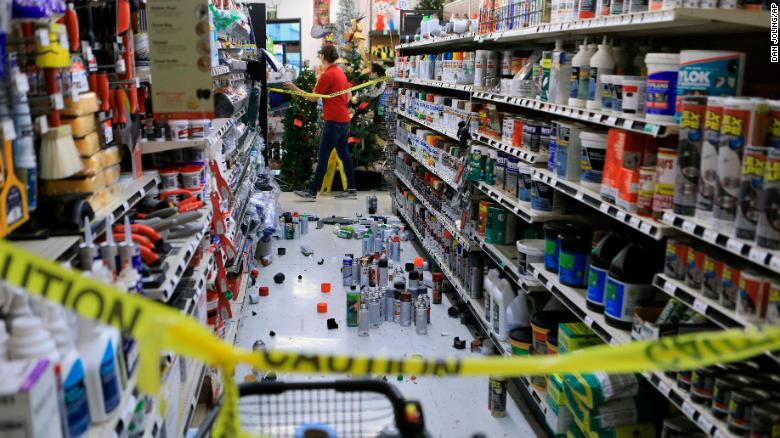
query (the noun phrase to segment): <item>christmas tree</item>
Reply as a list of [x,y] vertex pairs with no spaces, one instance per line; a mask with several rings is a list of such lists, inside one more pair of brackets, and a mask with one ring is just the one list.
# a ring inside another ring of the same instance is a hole
[[[293,98],[285,114],[283,122],[284,130],[281,147],[282,151],[281,165],[282,179],[294,189],[303,189],[313,172],[313,166],[319,141],[319,114],[317,110],[317,103],[298,98]],[[303,68],[295,82],[302,90],[313,90],[316,83],[315,73],[311,69]]]
[[[377,140],[383,126],[376,119],[378,100],[385,83],[381,83],[355,91],[349,105],[352,116],[350,134],[350,141],[352,148],[352,156],[356,167],[367,166],[371,165],[384,156]],[[342,0],[337,14],[335,35],[340,52],[342,68],[353,87],[371,80],[370,73],[370,64],[367,56],[365,35],[362,30],[361,21],[364,17],[360,16],[356,10],[353,0]]]

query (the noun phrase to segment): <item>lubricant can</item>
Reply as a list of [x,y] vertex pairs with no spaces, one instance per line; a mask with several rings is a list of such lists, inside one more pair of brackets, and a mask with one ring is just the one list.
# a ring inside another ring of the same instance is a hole
[[427,309],[426,300],[421,296],[417,301],[415,307],[414,319],[415,323],[415,329],[417,334],[422,335],[427,334],[427,324],[428,326]]
[[369,286],[370,282],[370,274],[371,268],[370,261],[368,257],[362,257],[360,260],[360,286]]
[[341,267],[342,275],[342,282],[343,286],[350,286],[353,282],[353,259],[351,254],[346,254],[342,261],[342,269]]
[[491,376],[489,379],[489,390],[488,407],[493,417],[506,417],[507,386],[506,388],[507,383],[506,378],[501,376]]
[[365,303],[361,303],[360,308],[358,314],[358,336],[368,336],[369,332],[370,320],[369,311]]

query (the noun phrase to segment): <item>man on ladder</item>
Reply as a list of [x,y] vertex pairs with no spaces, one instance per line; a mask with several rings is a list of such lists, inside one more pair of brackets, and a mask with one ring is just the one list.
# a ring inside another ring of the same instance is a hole
[[[323,98],[323,106],[322,115],[325,122],[318,149],[316,170],[313,180],[307,189],[293,192],[300,197],[312,201],[316,200],[316,195],[322,184],[327,170],[330,153],[334,147],[343,164],[343,169],[346,173],[348,185],[348,191],[337,194],[336,198],[356,198],[356,188],[353,162],[349,153],[348,139],[351,119],[348,108],[348,103],[351,98],[351,91],[331,98]],[[319,51],[319,56],[324,69],[314,89],[314,93],[326,95],[349,89],[350,85],[344,73],[336,64],[338,57],[338,52],[335,46],[325,46]],[[286,83],[284,87],[290,90],[303,92],[298,86],[292,83]],[[311,101],[315,101],[319,98],[312,96],[301,96]]]

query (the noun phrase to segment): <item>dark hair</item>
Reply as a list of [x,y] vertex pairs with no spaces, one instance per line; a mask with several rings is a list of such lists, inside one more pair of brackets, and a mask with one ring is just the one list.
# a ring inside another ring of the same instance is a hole
[[385,70],[380,64],[376,63],[372,63],[371,68],[372,72],[378,76],[380,77],[384,77],[385,75]]
[[322,47],[319,52],[328,63],[335,63],[339,56],[336,47],[331,45],[327,45]]

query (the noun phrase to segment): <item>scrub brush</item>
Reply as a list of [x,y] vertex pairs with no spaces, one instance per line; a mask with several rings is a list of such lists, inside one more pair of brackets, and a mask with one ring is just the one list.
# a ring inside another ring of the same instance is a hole
[[[48,117],[49,125],[48,131],[44,134],[40,149],[41,165],[40,178],[50,180],[70,177],[83,169],[83,164],[72,136],[70,126],[61,126],[59,110],[54,102]],[[56,69],[46,67],[45,72],[47,91],[51,97],[59,93],[56,81]]]

